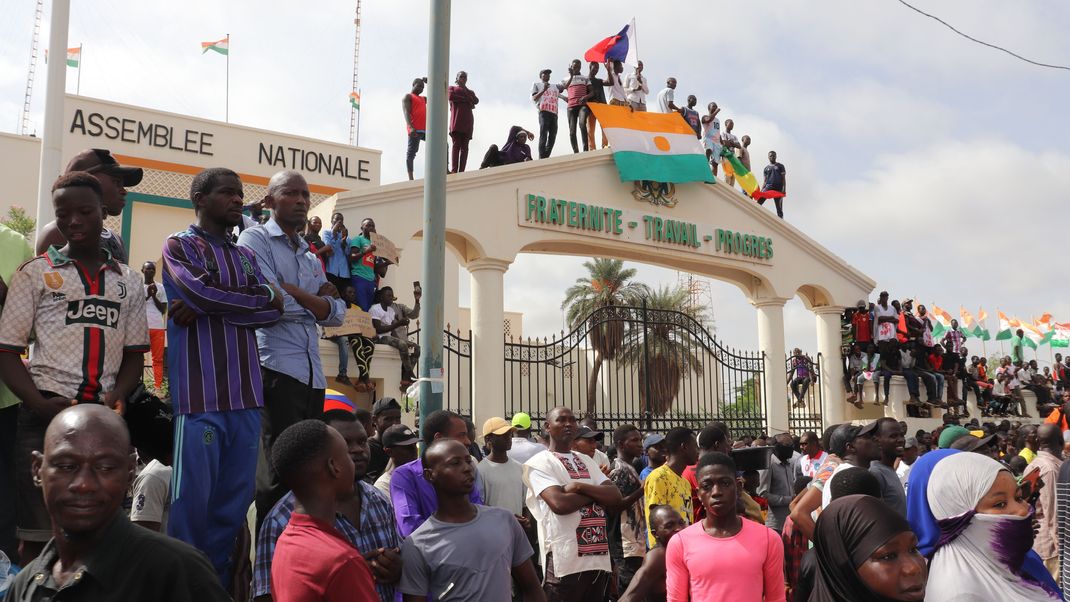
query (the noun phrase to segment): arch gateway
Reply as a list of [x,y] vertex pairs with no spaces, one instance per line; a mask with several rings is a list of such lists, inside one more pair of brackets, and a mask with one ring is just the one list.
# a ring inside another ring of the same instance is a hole
[[[720,182],[716,185],[689,183],[637,192],[632,182],[621,182],[609,149],[451,175],[447,179],[446,243],[447,247],[445,321],[458,325],[457,284],[451,276],[456,265],[468,270],[471,286],[470,410],[476,425],[493,416],[506,416],[525,407],[509,405],[512,395],[554,397],[554,387],[543,383],[516,385],[517,376],[536,377],[507,370],[503,276],[520,253],[614,258],[655,265],[735,284],[757,312],[759,351],[765,354],[755,379],[764,381],[764,427],[770,432],[789,430],[790,400],[783,384],[786,357],[783,307],[796,294],[814,314],[821,373],[822,421],[825,425],[845,420],[845,394],[842,384],[840,315],[845,307],[869,296],[876,282],[791,225]],[[313,209],[327,224],[332,211],[342,212],[352,233],[363,218],[374,217],[379,232],[399,247],[401,264],[391,268],[385,282],[402,291],[421,277],[422,182],[416,180],[339,194]],[[718,382],[701,390],[699,402],[711,407],[736,384]],[[714,371],[702,370],[686,378],[719,379]],[[582,343],[571,358],[589,362]],[[609,380],[626,378],[616,373]]]

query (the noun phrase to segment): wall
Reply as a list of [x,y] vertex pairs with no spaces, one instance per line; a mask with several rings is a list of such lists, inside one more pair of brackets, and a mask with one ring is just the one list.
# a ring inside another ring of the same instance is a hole
[[[314,205],[336,193],[378,186],[380,175],[380,151],[148,109],[68,94],[65,99],[62,165],[85,148],[107,148],[125,165],[139,166],[146,172],[142,183],[128,191],[127,208],[122,217],[107,218],[106,226],[122,234],[128,245],[132,265],[159,257],[162,242],[169,234],[187,227],[194,219],[188,200],[192,176],[208,167],[227,167],[241,174],[247,203],[264,196],[269,177],[282,169],[296,169],[307,178]],[[41,142],[37,138],[0,133],[0,159],[9,178],[0,199],[0,215],[5,215],[10,205],[22,205],[31,215],[35,213]]]

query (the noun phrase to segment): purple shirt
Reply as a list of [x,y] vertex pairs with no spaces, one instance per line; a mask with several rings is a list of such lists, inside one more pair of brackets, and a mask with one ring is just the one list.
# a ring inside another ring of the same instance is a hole
[[282,314],[270,306],[272,294],[252,252],[212,236],[192,224],[188,229],[168,237],[163,249],[163,282],[168,300],[180,300],[200,315],[190,327],[178,326],[168,314],[168,358],[170,390],[176,415],[256,408],[263,406],[263,390],[255,332],[256,328],[275,323]]
[[[390,481],[390,494],[398,527],[398,533],[403,539],[407,538],[437,510],[437,497],[433,487],[423,476],[422,460],[418,459],[396,468],[392,474]],[[478,485],[478,472],[474,470],[477,483],[470,495],[472,503],[484,505]]]

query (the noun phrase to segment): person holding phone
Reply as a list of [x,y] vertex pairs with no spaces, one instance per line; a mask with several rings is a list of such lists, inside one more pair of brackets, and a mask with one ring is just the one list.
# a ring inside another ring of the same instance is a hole
[[410,321],[419,317],[422,292],[418,282],[414,282],[414,305],[410,307],[396,302],[392,287],[386,286],[379,289],[377,293],[377,303],[370,308],[369,313],[377,333],[376,342],[391,346],[398,350],[402,365],[401,391],[405,391],[415,380],[415,366],[419,353],[419,346],[408,339],[408,327]]

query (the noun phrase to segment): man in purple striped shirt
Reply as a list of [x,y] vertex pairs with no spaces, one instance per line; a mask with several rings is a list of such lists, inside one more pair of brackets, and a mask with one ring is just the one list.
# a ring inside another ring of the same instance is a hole
[[241,223],[243,191],[239,176],[229,169],[213,168],[198,173],[191,184],[191,199],[198,223],[168,238],[163,248],[163,281],[170,306],[168,313],[168,360],[169,384],[176,418],[171,503],[167,534],[198,547],[209,557],[225,588],[230,586],[231,555],[254,493],[263,393],[255,329],[275,323],[281,316],[284,296],[264,278],[251,251],[232,245],[225,230]]

